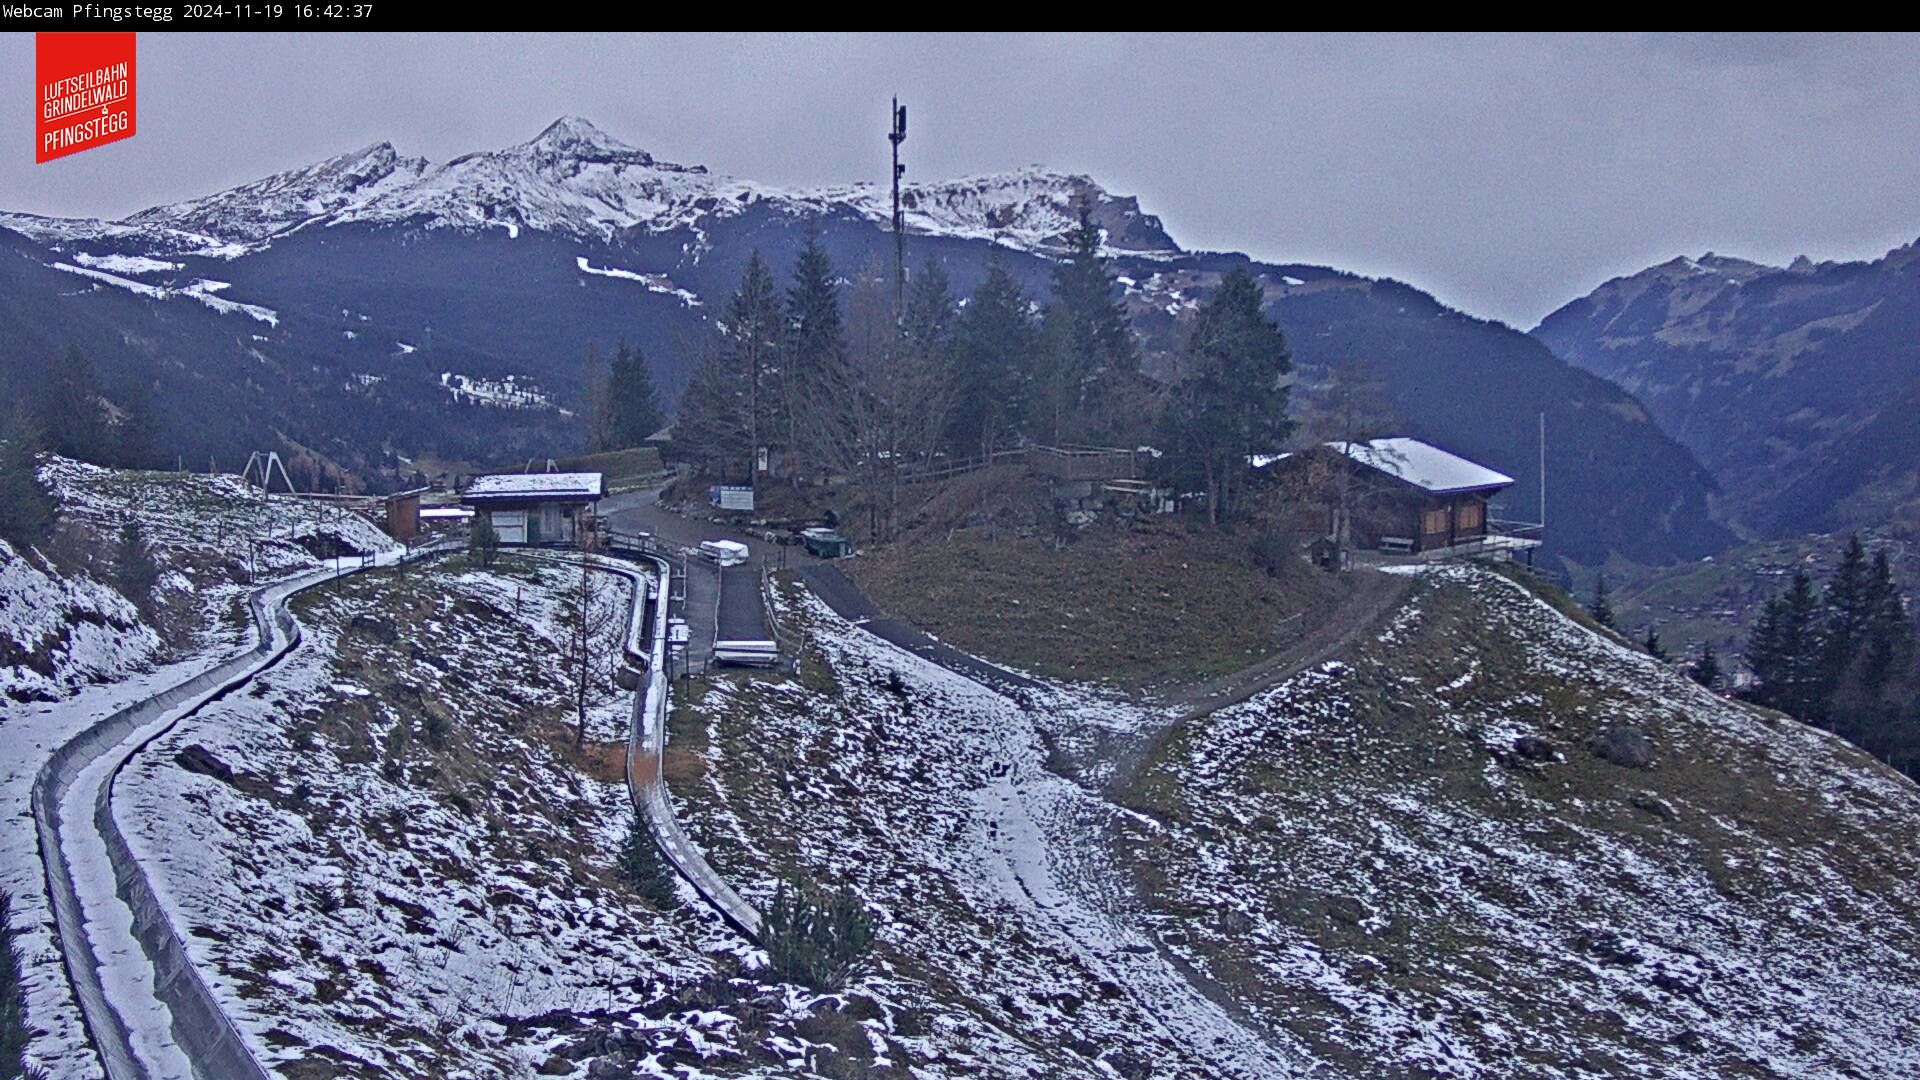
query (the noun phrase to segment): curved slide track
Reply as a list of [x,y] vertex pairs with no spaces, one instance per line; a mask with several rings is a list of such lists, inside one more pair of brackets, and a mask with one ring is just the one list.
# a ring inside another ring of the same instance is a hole
[[[662,771],[669,701],[668,634],[672,567],[668,560],[654,553],[638,550],[621,554],[650,563],[656,570],[651,583],[643,573],[606,558],[587,561],[586,566],[626,578],[633,588],[624,651],[626,663],[646,680],[635,695],[626,756],[626,775],[635,811],[643,816],[658,847],[698,896],[733,928],[757,942],[762,926],[761,914],[714,871],[673,815]],[[580,559],[537,554],[544,560],[578,567]]]
[[64,964],[89,1033],[109,1080],[265,1080],[269,1075],[192,964],[182,934],[171,921],[115,819],[112,806],[114,783],[127,761],[182,720],[243,685],[279,661],[300,643],[301,632],[287,605],[294,594],[371,566],[390,566],[443,552],[433,547],[402,558],[382,557],[362,566],[314,571],[257,589],[248,600],[258,639],[253,648],[166,690],[113,713],[59,747],[37,774],[30,803]]

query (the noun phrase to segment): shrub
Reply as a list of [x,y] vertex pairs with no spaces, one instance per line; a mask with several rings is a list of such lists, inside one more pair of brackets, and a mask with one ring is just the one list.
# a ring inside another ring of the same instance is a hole
[[767,949],[772,969],[781,978],[823,991],[838,989],[871,949],[876,937],[872,918],[849,889],[843,887],[829,896],[799,881],[779,885],[766,913],[760,942]]
[[629,827],[617,860],[617,870],[621,880],[656,907],[663,907],[673,903],[675,896],[675,873],[646,826],[639,813],[635,811],[630,818]]
[[0,1080],[10,1080],[27,1075],[25,1056],[28,1034],[25,1018],[25,993],[22,983],[21,960],[14,938],[10,894],[0,890]]

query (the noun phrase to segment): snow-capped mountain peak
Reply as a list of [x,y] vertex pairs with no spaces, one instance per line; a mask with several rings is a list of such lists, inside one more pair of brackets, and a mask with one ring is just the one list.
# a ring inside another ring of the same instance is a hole
[[571,158],[579,160],[619,160],[648,165],[656,163],[651,155],[604,131],[586,119],[574,116],[563,116],[549,125],[539,135],[520,146],[529,153],[556,158]]
[[128,225],[154,225],[200,233],[230,241],[258,242],[366,203],[417,180],[429,167],[426,159],[401,157],[391,143],[382,141],[302,168],[284,172],[198,199],[150,208],[125,220]]
[[[516,238],[523,229],[607,242],[628,231],[656,234],[688,229],[690,250],[704,249],[708,224],[760,208],[799,217],[847,214],[886,228],[891,219],[890,187],[877,183],[853,183],[813,189],[788,189],[711,174],[704,166],[664,162],[580,117],[568,115],[555,120],[532,139],[502,148],[465,154],[439,165],[401,155],[385,141],[201,198],[149,208],[119,223],[73,223],[72,238],[97,238],[116,228],[129,249],[139,247],[138,233],[163,229],[192,234],[202,247],[223,244],[250,249],[297,230],[358,224],[478,232],[501,230]],[[1058,250],[1084,202],[1113,250],[1139,254],[1179,252],[1156,218],[1141,211],[1136,198],[1110,195],[1089,177],[1035,166],[997,174],[904,186],[901,197],[910,233],[988,240],[1031,252]],[[11,216],[40,234],[59,235],[56,222]]]

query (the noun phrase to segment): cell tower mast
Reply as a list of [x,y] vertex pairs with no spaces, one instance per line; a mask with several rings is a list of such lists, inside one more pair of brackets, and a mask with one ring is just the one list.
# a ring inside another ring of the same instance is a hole
[[904,223],[900,195],[900,182],[906,167],[900,162],[900,148],[906,137],[906,109],[894,97],[892,112],[892,126],[889,137],[892,148],[892,225],[895,238],[896,258],[896,318],[904,318]]

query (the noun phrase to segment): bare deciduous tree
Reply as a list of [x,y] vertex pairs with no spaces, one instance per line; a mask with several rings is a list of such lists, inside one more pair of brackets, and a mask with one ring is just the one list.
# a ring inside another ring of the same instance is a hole
[[902,335],[889,276],[878,263],[869,263],[858,273],[848,289],[845,349],[816,373],[817,386],[806,398],[805,419],[809,442],[832,470],[856,478],[870,496],[870,529],[875,538],[885,540],[897,530],[902,469],[910,464],[928,459],[944,427],[947,387],[941,356],[932,349],[913,347]]
[[604,670],[601,659],[618,646],[622,617],[616,589],[612,588],[606,572],[592,566],[595,556],[584,554],[576,577],[570,582],[560,604],[561,654],[564,677],[574,700],[576,715],[576,747],[584,745],[590,690],[597,682],[595,674]]

